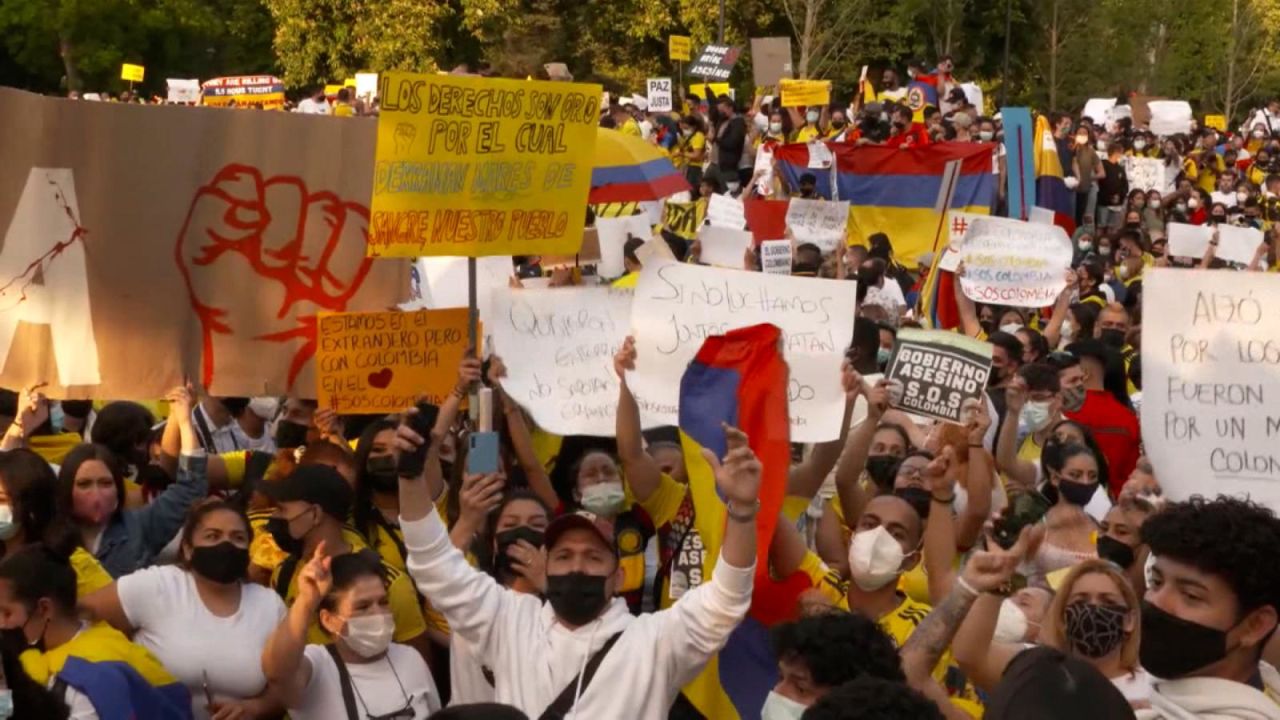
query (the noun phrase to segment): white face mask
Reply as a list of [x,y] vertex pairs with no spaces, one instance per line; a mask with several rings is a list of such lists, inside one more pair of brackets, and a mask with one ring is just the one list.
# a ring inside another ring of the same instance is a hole
[[1081,252],[1085,253],[1089,252],[1092,248],[1092,241],[1081,241],[1079,244],[1079,248]]
[[756,113],[753,119],[753,123],[759,131],[763,132],[769,125],[768,116],[762,113]]
[[992,131],[982,130],[978,132],[979,139],[984,142],[988,142],[992,140],[995,134]]
[[1143,140],[1134,140],[1133,145],[1134,150],[1139,151],[1143,150],[1146,146],[1146,142]]
[[1247,192],[1237,192],[1236,195],[1238,203],[1243,204],[1248,201],[1249,196]]
[[1075,333],[1075,328],[1069,320],[1064,320],[1060,328],[1060,335],[1065,339],[1070,339],[1074,337]]
[[12,506],[8,503],[0,505],[0,540],[6,541],[12,538],[18,531],[20,527],[14,520],[13,515]]
[[269,421],[275,418],[279,408],[279,399],[275,397],[257,397],[251,399],[248,405],[248,409],[255,415],[265,421]]
[[1046,401],[1041,401],[1037,402],[1027,402],[1021,410],[1020,419],[1022,423],[1032,432],[1037,432],[1042,430],[1048,426],[1051,421],[1050,402]]
[[1007,644],[1021,643],[1025,642],[1028,628],[1030,624],[1023,610],[1013,602],[1012,598],[1006,598],[1001,604],[993,636],[994,641]]
[[1018,323],[1009,323],[999,327],[1000,331],[1010,334],[1014,334],[1019,330],[1023,328],[1023,325]]
[[809,124],[813,124],[817,122],[819,118],[819,113],[811,111],[806,113],[806,120]]
[[347,619],[344,633],[341,637],[347,647],[360,656],[369,659],[385,653],[391,642],[395,628],[395,623],[391,613],[386,612],[373,615],[351,617]]
[[783,129],[782,123],[778,122],[774,122],[769,124],[768,128],[770,133],[775,134],[780,134]]
[[1200,203],[1198,199],[1193,197],[1187,201],[1187,207],[1193,210],[1199,208]]
[[1121,264],[1116,269],[1116,274],[1119,279],[1124,280],[1128,278],[1129,274],[1129,270],[1127,265]]
[[614,516],[621,510],[625,500],[625,492],[620,481],[599,483],[585,488],[582,492],[581,503],[583,508],[597,515],[608,516]]
[[761,720],[799,720],[807,709],[807,707],[774,691],[770,691],[761,711]]
[[873,592],[896,580],[901,573],[902,565],[906,555],[898,541],[882,525],[873,529],[862,531],[855,534],[850,545],[849,558],[852,579],[858,587],[867,592]]
[[1097,150],[1101,152],[1107,152],[1107,142],[1103,140],[1099,140],[1096,144]]

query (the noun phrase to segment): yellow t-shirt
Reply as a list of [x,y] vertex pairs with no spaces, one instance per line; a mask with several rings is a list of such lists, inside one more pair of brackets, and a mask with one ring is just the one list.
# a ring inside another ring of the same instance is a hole
[[797,130],[793,142],[798,143],[807,143],[820,138],[820,132],[815,126],[807,125]]
[[[658,487],[646,501],[639,503],[649,516],[655,528],[663,528],[669,524],[678,527],[671,530],[672,536],[681,537],[680,547],[674,549],[671,570],[664,578],[659,604],[661,609],[668,609],[685,590],[695,587],[704,580],[710,578],[715,559],[707,550],[694,521],[694,514],[689,488],[663,473]],[[676,596],[672,595],[671,578],[672,573],[679,573]]]
[[638,137],[643,137],[643,134],[637,122],[632,118],[628,118],[617,130],[621,133]]
[[351,117],[355,115],[354,107],[348,104],[342,103],[337,103],[333,109],[333,115],[336,117]]
[[48,463],[55,465],[61,465],[71,450],[85,442],[84,438],[78,433],[63,432],[56,435],[34,435],[28,438],[28,448],[37,454]]
[[673,163],[678,169],[683,170],[689,166],[691,161],[686,157],[686,153],[692,151],[701,151],[705,149],[706,145],[706,138],[704,133],[695,130],[688,138],[683,138],[672,148],[673,159]]

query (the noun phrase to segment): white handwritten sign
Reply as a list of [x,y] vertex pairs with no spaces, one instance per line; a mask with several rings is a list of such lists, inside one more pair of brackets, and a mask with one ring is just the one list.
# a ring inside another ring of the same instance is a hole
[[723,194],[714,194],[709,197],[706,214],[707,224],[740,230],[745,228],[746,222],[744,205],[742,200]]
[[647,91],[648,111],[653,112],[671,112],[673,108],[671,78],[650,78],[647,82]]
[[1257,249],[1263,238],[1262,232],[1256,229],[1222,224],[1216,227],[1205,225],[1193,225],[1181,223],[1169,223],[1167,227],[1168,231],[1168,254],[1177,257],[1186,257],[1198,260],[1204,256],[1216,229],[1219,236],[1219,244],[1214,256],[1226,261],[1247,264],[1251,262]]
[[600,287],[575,287],[537,290],[498,288],[492,294],[493,321],[492,328],[496,352],[507,361],[508,375],[503,384],[506,393],[530,413],[540,428],[562,435],[614,436],[619,383],[613,367],[613,358],[627,336],[632,302],[631,290]]
[[1181,168],[1177,165],[1173,166],[1171,175],[1164,159],[1126,156],[1123,160],[1130,187],[1143,190],[1148,192],[1154,190],[1163,193],[1173,192],[1173,179]]
[[200,83],[198,79],[178,79],[170,78],[166,80],[167,94],[167,103],[198,104],[201,96]]
[[785,222],[798,243],[812,243],[818,246],[824,254],[833,253],[844,238],[848,221],[849,202],[845,201],[832,201],[792,198],[789,203]]
[[790,240],[769,240],[761,242],[760,251],[762,268],[765,273],[786,275],[790,274],[792,266],[792,245]]
[[1065,272],[1072,260],[1071,241],[1061,227],[992,217],[976,219],[966,233],[961,255],[964,268],[961,284],[964,294],[975,301],[1013,306],[1039,308],[1053,303],[1066,286]]
[[965,236],[972,223],[979,219],[991,217],[990,215],[969,212],[950,210],[948,214],[948,245],[954,250],[958,252],[963,245]]
[[837,438],[844,408],[844,394],[840,385],[840,365],[852,337],[856,286],[855,282],[789,277],[672,263],[645,266],[637,283],[631,323],[637,351],[637,370],[628,375],[628,384],[638,401],[646,427],[678,424],[679,380],[706,337],[765,322],[779,326],[784,334],[784,354],[790,368],[789,393],[792,439],[797,442],[821,442]]
[[699,229],[698,238],[701,248],[700,259],[702,263],[719,267],[740,269],[744,267],[745,252],[752,243],[753,235],[748,231],[710,225],[705,225]]
[[652,234],[648,216],[643,213],[635,215],[612,218],[596,218],[596,228],[598,232],[601,260],[597,273],[603,278],[615,278],[624,274],[624,246],[629,237],[637,237],[648,242]]
[[1141,409],[1143,441],[1166,496],[1179,500],[1194,494],[1245,494],[1275,510],[1280,510],[1280,333],[1280,284],[1264,273],[1235,273],[1153,268],[1145,271],[1142,328],[1142,367],[1145,390]]

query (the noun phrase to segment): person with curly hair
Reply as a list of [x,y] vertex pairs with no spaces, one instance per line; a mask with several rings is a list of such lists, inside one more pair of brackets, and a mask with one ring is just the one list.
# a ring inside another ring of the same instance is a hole
[[913,689],[902,683],[867,675],[844,684],[829,693],[803,713],[800,720],[933,720],[942,720],[943,716],[935,704]]
[[1239,718],[1280,718],[1280,708],[1274,699],[1280,687],[1280,674],[1260,656],[1276,629],[1280,612],[1280,572],[1273,558],[1280,543],[1280,521],[1270,509],[1243,499],[1221,495],[1212,500],[1197,495],[1184,502],[1172,503],[1142,524],[1141,537],[1156,559],[1149,572],[1147,593],[1142,604],[1140,662],[1155,677],[1150,710],[1138,714],[1145,720],[1169,720],[1192,717]]
[[906,683],[895,643],[874,621],[860,614],[828,612],[775,627],[772,636],[772,643],[780,678],[765,702],[762,712],[764,720],[795,717],[843,684],[865,676],[869,676],[900,684]]

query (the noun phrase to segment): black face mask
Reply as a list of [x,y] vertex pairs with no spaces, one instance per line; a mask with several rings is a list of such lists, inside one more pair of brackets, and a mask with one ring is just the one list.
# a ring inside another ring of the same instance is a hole
[[48,626],[48,619],[44,620],[44,625],[38,638],[33,642],[28,640],[24,632],[26,625],[30,623],[30,616],[28,620],[21,625],[12,628],[0,629],[0,643],[3,647],[6,655],[16,658],[28,649],[34,648],[41,652],[45,651],[44,633]]
[[1123,330],[1112,328],[1101,330],[1099,336],[1100,341],[1109,347],[1116,349],[1122,349],[1125,344],[1126,334]]
[[1086,506],[1096,493],[1099,486],[1097,483],[1091,484],[1076,483],[1065,479],[1060,479],[1058,486],[1058,490],[1063,499],[1069,504],[1081,507]]
[[1227,632],[1176,617],[1144,600],[1142,604],[1140,656],[1140,664],[1154,676],[1163,679],[1177,679],[1223,659],[1227,652]]
[[282,419],[277,422],[275,441],[277,448],[284,449],[292,449],[306,445],[306,438],[309,426],[287,420]]
[[230,397],[220,399],[223,405],[233,417],[237,417],[242,414],[249,404],[251,398],[243,397]]
[[802,186],[800,189],[800,194],[802,198],[812,198],[815,192],[815,188]]
[[866,471],[868,475],[882,493],[891,491],[894,483],[894,472],[900,460],[892,455],[876,455],[867,457],[866,466]]
[[[304,550],[305,544],[303,538],[295,538],[290,531],[291,519],[282,517],[270,517],[265,525],[265,529],[270,535],[279,549],[289,555],[300,556]],[[295,516],[294,520],[301,516]]]
[[367,459],[365,469],[365,476],[373,490],[380,492],[398,492],[398,487],[397,459],[391,455],[372,456]]
[[914,487],[906,487],[908,488],[894,489],[893,494],[907,502],[915,510],[922,520],[927,519],[929,514],[932,500],[930,491],[924,488]]
[[1100,558],[1110,561],[1122,568],[1127,569],[1133,565],[1136,553],[1134,548],[1112,537],[1103,535],[1097,539],[1097,553]]
[[832,127],[836,129],[843,129],[847,123],[844,120],[836,119],[831,121]]
[[211,581],[223,584],[229,584],[241,580],[245,577],[249,562],[249,552],[247,548],[238,547],[227,540],[211,546],[193,546],[190,564],[195,572]]
[[605,590],[606,576],[592,575],[581,572],[572,572],[561,575],[548,575],[545,596],[557,616],[571,625],[582,626],[597,618],[608,602]]
[[1124,624],[1126,609],[1117,605],[1097,604],[1081,601],[1077,601],[1066,606],[1064,616],[1065,635],[1072,649],[1076,654],[1089,658],[1101,658],[1115,650],[1125,640]]
[[1226,215],[1211,215],[1211,221],[1216,224],[1226,223]]
[[512,577],[512,562],[507,552],[509,548],[520,540],[527,542],[535,547],[541,548],[544,543],[544,532],[527,526],[519,526],[495,534],[496,551],[493,564],[495,574],[500,578]]

